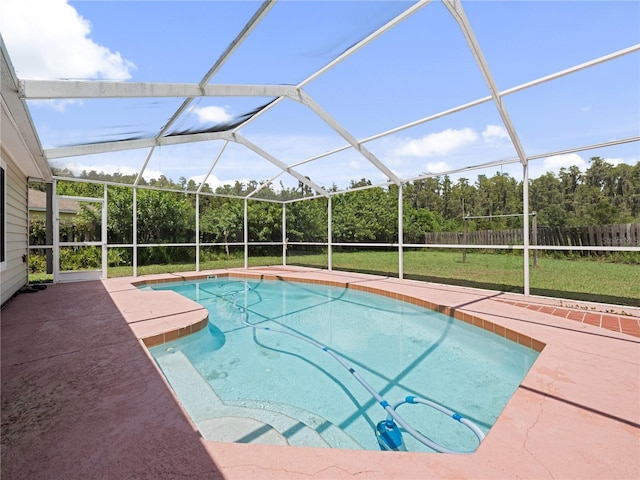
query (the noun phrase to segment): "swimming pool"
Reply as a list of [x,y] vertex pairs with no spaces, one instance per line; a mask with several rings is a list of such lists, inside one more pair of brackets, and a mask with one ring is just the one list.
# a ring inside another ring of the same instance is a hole
[[[173,290],[202,304],[209,312],[209,327],[184,338],[149,349],[186,410],[205,438],[215,440],[253,441],[262,435],[288,444],[378,450],[380,446],[375,434],[376,428],[387,416],[380,403],[340,361],[350,366],[390,405],[413,396],[438,403],[468,419],[487,433],[537,357],[537,352],[455,319],[405,302],[346,288],[281,281],[251,280],[247,281],[223,278],[156,285],[152,288]],[[401,405],[397,410],[412,427],[437,443],[453,450],[474,451],[479,441],[468,428],[435,410],[419,403]],[[402,435],[407,450],[428,452],[433,450],[406,433]],[[233,438],[233,431],[248,431],[245,436]]]

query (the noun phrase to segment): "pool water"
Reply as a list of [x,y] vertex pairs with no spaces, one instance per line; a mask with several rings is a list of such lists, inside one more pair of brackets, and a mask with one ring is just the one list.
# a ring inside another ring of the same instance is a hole
[[[537,357],[537,352],[445,315],[404,302],[347,288],[267,280],[243,281],[225,278],[154,285],[154,290],[172,290],[198,302],[209,310],[209,326],[196,334],[149,349],[204,437],[220,427],[222,419],[242,416],[257,419],[275,429],[292,445],[309,444],[332,447],[379,450],[374,431],[377,423],[386,418],[386,412],[365,388],[337,361],[324,351],[299,338],[277,332],[254,329],[241,322],[246,311],[246,321],[257,326],[286,330],[328,347],[354,368],[391,405],[411,395],[437,402],[473,421],[487,433]],[[455,450],[474,451],[479,441],[466,427],[428,406],[417,404],[400,406],[397,411],[417,430],[438,443]],[[406,434],[402,436],[408,451],[433,451]]]

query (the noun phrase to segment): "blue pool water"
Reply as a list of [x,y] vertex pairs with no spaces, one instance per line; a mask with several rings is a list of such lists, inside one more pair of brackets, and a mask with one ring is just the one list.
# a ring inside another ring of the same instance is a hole
[[[202,304],[209,312],[209,326],[198,333],[149,349],[188,412],[206,438],[208,429],[215,429],[217,417],[237,417],[245,414],[275,427],[293,445],[325,441],[327,447],[379,449],[374,432],[377,423],[386,418],[386,412],[365,388],[337,361],[324,351],[294,336],[251,328],[242,322],[245,311],[245,321],[258,326],[284,330],[326,346],[347,362],[391,405],[412,394],[439,403],[471,420],[487,433],[537,357],[537,352],[480,329],[433,311],[389,298],[345,288],[266,280],[242,281],[225,278],[156,285],[152,289],[175,291]],[[421,404],[399,406],[398,411],[415,429],[447,448],[469,451],[476,449],[479,442],[470,430],[443,414]],[[405,446],[412,451],[434,451],[404,433]]]

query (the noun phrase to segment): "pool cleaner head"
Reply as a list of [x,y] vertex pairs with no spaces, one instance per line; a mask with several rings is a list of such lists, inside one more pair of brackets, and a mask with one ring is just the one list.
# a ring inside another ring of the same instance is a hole
[[378,423],[376,427],[376,437],[381,450],[386,451],[406,451],[401,432],[400,430],[393,420],[383,420]]

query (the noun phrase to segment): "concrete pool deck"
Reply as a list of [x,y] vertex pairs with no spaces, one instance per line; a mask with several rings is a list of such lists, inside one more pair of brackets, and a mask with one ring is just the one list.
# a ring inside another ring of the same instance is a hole
[[[18,295],[1,313],[2,429],[0,478],[121,478],[342,479],[505,478],[640,479],[640,339],[633,329],[623,333],[606,329],[614,316],[618,326],[640,319],[639,309],[593,305],[561,304],[555,300],[350,273],[291,267],[267,267],[144,277],[54,285],[40,292]],[[517,334],[514,339],[542,349],[538,359],[477,451],[471,455],[396,453],[203,441],[147,352],[142,340],[154,344],[192,332],[206,324],[207,311],[173,292],[138,290],[133,283],[189,278],[211,274],[253,275],[312,282],[319,281],[379,292],[432,305],[506,336]],[[597,326],[586,320],[586,312],[608,317]],[[573,315],[560,316],[552,310],[569,310]]]

